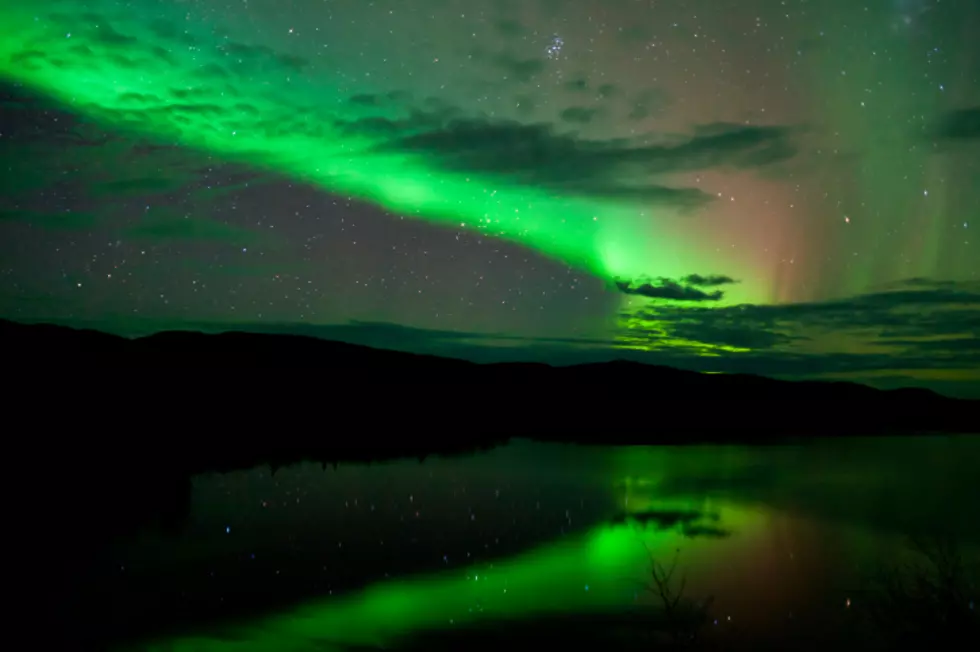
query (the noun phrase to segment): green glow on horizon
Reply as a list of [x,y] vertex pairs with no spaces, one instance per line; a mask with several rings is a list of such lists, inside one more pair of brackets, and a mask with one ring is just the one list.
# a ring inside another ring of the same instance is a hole
[[[720,344],[710,343],[676,336],[672,334],[671,324],[651,318],[652,314],[647,314],[642,318],[634,317],[627,314],[621,317],[619,323],[621,330],[617,338],[619,348],[643,351],[651,351],[659,349],[676,348],[684,348],[702,357],[709,357],[718,356],[724,353],[743,353],[752,352],[749,348]],[[631,331],[639,332],[639,336],[632,336]],[[648,313],[656,314],[652,308]]]
[[[374,116],[348,102],[351,93],[337,72],[315,61],[306,70],[291,69],[271,52],[263,49],[265,59],[242,62],[223,49],[222,26],[186,20],[181,4],[134,2],[124,8],[104,0],[49,0],[40,6],[4,0],[0,4],[0,74],[66,104],[74,111],[118,130],[127,130],[166,143],[175,143],[284,174],[334,192],[379,204],[398,214],[513,241],[605,279],[651,276],[679,277],[695,272],[740,271],[745,265],[702,249],[694,235],[682,235],[672,223],[674,209],[658,209],[654,206],[568,195],[488,177],[440,169],[423,155],[383,150],[384,138],[364,131],[353,133],[337,124]],[[766,289],[748,284],[734,290],[739,302],[768,300]],[[106,17],[110,26],[91,25],[93,15]],[[170,25],[174,34],[163,37],[157,24]]]

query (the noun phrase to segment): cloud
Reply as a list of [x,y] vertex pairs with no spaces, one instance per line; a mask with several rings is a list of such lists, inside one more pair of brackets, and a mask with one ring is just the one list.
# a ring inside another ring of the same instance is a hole
[[[663,302],[623,311],[619,324],[612,331],[588,337],[532,337],[505,333],[435,330],[381,322],[354,321],[333,325],[193,322],[165,323],[131,323],[126,335],[140,335],[165,329],[179,328],[215,332],[231,330],[303,335],[376,347],[472,360],[484,363],[528,361],[562,365],[625,360],[713,373],[754,374],[793,380],[847,380],[887,388],[921,386],[953,396],[980,398],[980,356],[975,337],[980,328],[980,284],[913,279],[879,291],[836,301],[763,306],[757,305],[720,306],[694,302]],[[72,324],[107,330],[107,323]],[[279,265],[267,273],[281,272]]]
[[347,99],[352,104],[359,106],[368,106],[372,107],[380,105],[380,96],[373,94],[356,94]]
[[733,531],[709,525],[692,524],[682,527],[681,531],[683,536],[687,538],[698,538],[721,539],[729,538],[733,533]]
[[[138,64],[140,55],[149,54],[165,62],[169,59],[166,48],[152,49],[142,52],[137,51],[141,41],[136,35],[121,33],[106,16],[95,13],[83,14],[83,19],[74,14],[52,13],[46,18],[53,24],[59,26],[60,33],[68,33],[87,45],[74,46],[73,53],[81,55],[90,54],[97,55],[96,51],[104,47],[108,49],[124,49],[133,51],[134,59],[116,59],[117,63]],[[233,59],[241,72],[252,74],[270,68],[296,73],[301,72],[309,65],[309,61],[300,57],[278,53],[265,46],[236,42],[225,38],[217,49]],[[188,47],[197,47],[201,45],[196,38],[167,21],[158,19],[148,21],[148,31],[158,38]]]
[[937,138],[949,140],[971,140],[980,139],[980,105],[947,113],[939,122],[933,134]]
[[707,293],[699,289],[688,286],[684,286],[668,279],[664,279],[656,284],[646,283],[634,286],[626,282],[617,282],[617,286],[623,293],[651,298],[656,298],[683,301],[717,301],[723,298],[723,292],[717,291]]
[[[387,137],[378,151],[414,153],[441,167],[458,172],[488,174],[517,183],[583,195],[666,201],[688,206],[710,201],[711,197],[696,189],[667,187],[650,182],[651,176],[723,167],[750,168],[772,164],[791,158],[796,151],[791,139],[793,131],[789,128],[734,125],[711,125],[691,136],[651,144],[643,140],[587,140],[572,134],[559,133],[550,125],[478,118],[450,118],[417,111],[411,117],[401,120],[374,117],[348,122],[344,126],[347,130]],[[580,123],[589,116],[584,110],[565,114]]]
[[734,284],[738,282],[728,276],[720,275],[712,275],[704,276],[696,274],[685,276],[682,280],[686,284],[703,287],[715,287],[723,285]]
[[[461,173],[482,173],[518,184],[547,189],[560,193],[631,202],[646,201],[688,208],[711,202],[714,197],[695,188],[679,188],[652,180],[654,176],[717,167],[755,167],[785,160],[796,154],[790,128],[714,125],[684,137],[600,141],[558,132],[555,125],[525,123],[465,115],[459,109],[436,97],[414,104],[407,92],[354,93],[346,100],[355,118],[340,112],[322,115],[310,107],[280,107],[289,113],[271,113],[237,97],[234,84],[227,83],[230,71],[210,63],[196,69],[197,85],[161,89],[159,93],[128,93],[111,109],[102,109],[113,121],[161,133],[163,124],[173,125],[177,133],[182,125],[205,123],[226,130],[261,134],[271,139],[299,134],[321,137],[324,123],[350,135],[366,136],[376,141],[375,151],[408,153],[422,157],[428,164]],[[167,192],[199,178],[199,170],[189,164],[188,155],[179,148],[126,152],[134,144],[83,125],[78,119],[65,112],[59,122],[63,140],[86,146],[104,148],[98,157],[122,163],[112,168],[126,172],[124,178],[86,180],[87,192],[109,196]],[[267,49],[229,42],[220,46],[230,57],[253,61],[255,66],[276,68],[284,74],[295,73],[298,67]],[[521,78],[529,78],[544,62],[497,56],[494,64]],[[599,114],[596,108],[571,106],[561,114],[564,123],[586,125]],[[48,133],[48,125],[25,126],[19,133]],[[40,152],[20,158],[54,160],[53,156]],[[525,113],[534,109],[530,96],[520,103]],[[84,172],[93,168],[77,158],[73,166]],[[598,95],[613,95],[613,85],[599,87]],[[44,148],[63,148],[63,143],[43,143]],[[214,99],[221,95],[238,98],[230,102]],[[20,108],[22,113],[37,116],[42,112]],[[153,24],[153,29],[168,33],[161,24]],[[70,152],[57,157],[62,160],[74,156]]]
[[724,292],[720,290],[706,292],[700,287],[715,287],[735,283],[733,279],[721,275],[704,276],[693,274],[678,280],[660,277],[655,279],[638,279],[634,281],[617,280],[614,285],[621,293],[655,299],[665,299],[675,301],[697,302],[702,301],[720,301],[724,296]]
[[[717,301],[663,300],[623,312],[618,326],[606,336],[590,338],[530,338],[510,335],[423,330],[388,324],[357,322],[335,327],[305,327],[304,333],[381,347],[395,347],[420,352],[466,358],[484,362],[531,359],[558,365],[621,359],[711,372],[759,374],[788,379],[844,379],[887,387],[924,385],[949,394],[980,397],[980,351],[975,333],[980,332],[980,283],[911,279],[879,291],[835,301],[774,305],[715,305]],[[723,286],[735,281],[726,276],[693,277],[698,282]],[[690,290],[689,277],[672,282]],[[282,332],[293,332],[293,327],[284,324]]]
[[732,532],[716,525],[720,520],[720,516],[716,513],[693,510],[688,511],[676,510],[647,510],[638,512],[622,513],[612,518],[612,524],[632,524],[644,529],[650,528],[662,531],[679,531],[685,538],[712,538],[717,539],[730,537]]
[[638,141],[617,140],[613,141],[585,140],[572,135],[555,133],[550,126],[481,119],[458,119],[437,129],[409,135],[386,144],[384,148],[424,152],[438,158],[454,169],[501,173],[510,170],[544,169],[542,175],[558,179],[579,176],[611,176],[633,168],[653,175],[701,170],[716,167],[753,167],[783,160],[792,156],[795,151],[790,141],[791,130],[780,127],[729,125],[713,125],[700,133],[666,144],[643,144]]
[[355,106],[368,108],[375,107],[385,107],[402,102],[407,102],[412,98],[411,94],[405,91],[393,91],[385,93],[361,93],[352,95],[348,98],[348,102]]
[[116,138],[77,116],[62,110],[54,103],[39,97],[28,94],[13,86],[5,85],[0,87],[0,123],[4,126],[3,141],[0,141],[4,147],[29,145],[40,143],[49,144],[56,143],[60,146],[92,147],[105,145]]
[[[564,82],[563,88],[572,93],[586,93],[592,88],[584,75],[581,75]],[[594,89],[594,95],[597,100],[602,100],[611,98],[618,94],[618,89],[614,84],[608,83],[604,83]]]
[[[122,333],[128,336],[136,336],[173,328],[197,330],[204,332],[219,332],[231,330],[308,336],[385,349],[396,349],[417,353],[467,359],[473,358],[481,362],[498,362],[511,359],[506,353],[522,352],[514,360],[526,361],[543,352],[556,353],[579,350],[583,347],[610,347],[615,343],[609,338],[598,339],[555,337],[529,337],[503,333],[430,329],[385,322],[354,320],[341,324],[257,324],[239,323],[234,325],[185,321],[175,324],[148,323],[143,327]],[[103,324],[90,324],[95,329],[107,329]],[[281,271],[280,267],[270,267],[269,271]],[[504,352],[504,358],[496,356],[500,352]]]
[[638,512],[622,513],[617,515],[611,520],[615,524],[633,521],[643,526],[651,525],[657,529],[667,530],[677,528],[687,524],[692,524],[704,518],[705,514],[697,510],[647,510]]
[[[69,63],[97,74],[118,74],[118,69],[140,70],[140,77],[171,79],[181,69],[180,84],[145,86],[85,109],[92,115],[127,130],[153,133],[162,142],[188,142],[188,133],[211,141],[237,132],[258,147],[299,139],[322,144],[347,135],[372,143],[365,154],[409,154],[424,166],[466,174],[483,174],[513,184],[547,190],[555,194],[627,202],[652,202],[687,209],[713,201],[714,196],[695,188],[678,187],[656,177],[712,168],[753,168],[792,159],[796,152],[792,129],[773,126],[715,125],[684,136],[647,135],[636,139],[588,140],[561,130],[593,123],[600,110],[577,103],[563,108],[557,124],[532,124],[467,113],[440,98],[414,99],[404,91],[368,92],[355,90],[337,103],[309,102],[301,94],[281,93],[273,98],[249,91],[256,79],[286,79],[309,73],[309,61],[228,37],[211,42],[167,21],[132,21],[92,16],[82,29],[73,26],[71,15],[55,16],[55,24],[78,34],[78,39],[59,39],[36,51],[20,53],[37,64],[53,65],[72,48]],[[198,176],[198,169],[180,169],[182,162],[174,159],[168,168],[153,169],[130,159],[118,169],[127,170],[126,178],[95,181],[86,185],[95,193],[140,195],[147,192],[163,193]],[[535,91],[528,83],[549,66],[547,59],[499,52],[482,57],[484,64],[516,83],[525,95]],[[623,102],[636,118],[654,113],[665,100],[661,91],[649,90]],[[597,99],[616,99],[622,92],[608,82],[593,89],[584,77],[574,88],[594,93]],[[242,160],[268,161],[267,151],[242,151],[235,155]],[[523,97],[514,115],[527,116],[535,107],[534,97]],[[502,14],[496,29],[515,34],[521,28]],[[184,53],[190,47],[197,53],[191,67]],[[602,108],[603,115],[618,109],[611,102]],[[86,143],[105,145],[98,138],[84,137]],[[311,167],[305,162],[292,161],[297,167]],[[69,129],[65,137],[78,137]]]
[[600,110],[594,108],[582,107],[571,107],[562,111],[560,116],[563,121],[570,123],[581,125],[585,125],[591,123],[598,114]]
[[289,72],[300,73],[311,63],[307,59],[291,55],[280,54],[267,47],[245,44],[226,40],[218,49],[235,58],[240,70],[248,74],[253,74],[260,71],[264,68],[272,68]]
[[[4,126],[4,139],[0,141],[0,151],[10,163],[0,187],[7,196],[26,195],[40,187],[51,186],[71,187],[71,193],[92,197],[110,197],[145,196],[176,191],[200,179],[200,170],[205,164],[201,156],[178,147],[154,145],[117,134],[111,134],[67,111],[12,87],[4,87],[3,100],[0,104],[0,121]],[[143,98],[132,102],[148,101]]]
[[[0,208],[6,222],[20,221],[50,229],[80,229],[119,221],[111,219],[118,210],[128,211],[132,200],[156,205],[172,203],[177,200],[195,203],[199,210],[222,195],[246,187],[269,183],[277,178],[273,175],[229,163],[217,162],[195,151],[175,145],[147,141],[127,134],[109,133],[72,113],[16,87],[0,85],[0,124],[4,124],[4,138],[0,140],[0,154],[7,163],[4,175],[0,175]],[[71,198],[72,212],[52,210],[51,202],[43,199],[44,195]],[[153,102],[142,95],[136,102]]]
[[980,381],[980,354],[975,335],[980,329],[980,283],[935,282],[922,279],[913,279],[880,291],[835,301],[774,305],[742,305],[705,308],[676,305],[654,305],[624,312],[619,335],[630,345],[655,351],[669,358],[697,355],[706,347],[720,356],[712,360],[711,370],[730,372],[753,372],[777,376],[802,377],[821,375],[888,373],[909,376],[926,371],[941,371],[945,374],[976,375]]

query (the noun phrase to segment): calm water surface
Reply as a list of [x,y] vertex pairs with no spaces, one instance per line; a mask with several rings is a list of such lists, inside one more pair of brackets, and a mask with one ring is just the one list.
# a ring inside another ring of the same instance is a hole
[[583,447],[519,442],[470,457],[331,467],[306,462],[271,473],[269,467],[193,478],[189,519],[177,533],[146,533],[110,547],[88,579],[93,601],[103,604],[107,630],[143,635],[139,649],[198,650],[295,650],[408,645],[423,633],[471,627],[490,620],[513,624],[549,615],[603,613],[646,608],[651,561],[676,564],[690,597],[713,596],[712,627],[749,631],[778,628],[860,606],[862,579],[881,562],[898,558],[909,534],[954,540],[967,560],[976,560],[980,543],[979,439],[967,437],[832,440],[772,447]]

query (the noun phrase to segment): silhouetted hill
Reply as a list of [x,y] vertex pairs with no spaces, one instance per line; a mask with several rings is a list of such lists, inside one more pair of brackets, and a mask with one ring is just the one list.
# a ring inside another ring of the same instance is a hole
[[75,433],[96,426],[99,435],[120,430],[139,435],[135,448],[147,455],[146,441],[156,442],[160,457],[184,436],[203,449],[223,444],[212,453],[222,460],[233,454],[267,461],[283,450],[285,457],[342,449],[357,458],[397,451],[407,454],[456,450],[516,436],[595,443],[651,443],[700,441],[762,441],[793,435],[876,434],[906,432],[980,433],[980,401],[955,400],[921,389],[883,391],[852,383],[789,382],[748,375],[712,375],[623,361],[562,367],[527,363],[485,364],[378,349],[299,336],[226,333],[165,332],[137,339],[48,325],[26,325],[0,320],[5,370],[19,397],[12,409],[26,411],[27,422],[70,423]]
[[[0,321],[4,384],[4,439],[16,486],[27,499],[13,501],[21,552],[13,557],[31,569],[26,601],[63,624],[65,638],[124,636],[128,633],[98,630],[103,604],[77,588],[91,585],[87,570],[103,562],[111,541],[153,524],[180,529],[190,507],[193,474],[317,459],[325,464],[460,453],[501,443],[514,436],[584,443],[688,443],[706,441],[769,443],[794,435],[838,436],[909,432],[977,432],[978,402],[956,401],[922,390],[879,391],[855,384],[792,383],[751,376],[708,375],[622,361],[560,368],[537,364],[484,365],[299,337],[230,333],[218,335],[172,332],[131,340],[98,332]],[[46,543],[67,536],[72,536],[69,550],[52,558]]]

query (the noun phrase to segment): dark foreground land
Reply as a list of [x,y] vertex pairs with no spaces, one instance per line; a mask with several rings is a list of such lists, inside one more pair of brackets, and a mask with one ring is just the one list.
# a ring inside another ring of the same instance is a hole
[[[137,448],[160,459],[183,437],[195,443],[204,467],[213,466],[212,452],[228,463],[232,440],[244,466],[256,455],[266,460],[281,453],[289,457],[340,453],[360,459],[367,455],[419,455],[491,445],[512,436],[583,443],[620,444],[686,443],[696,441],[759,443],[790,437],[919,433],[980,433],[980,402],[947,398],[921,388],[884,391],[853,383],[791,382],[748,375],[712,375],[623,361],[562,367],[528,363],[485,364],[385,350],[306,337],[236,333],[165,332],[138,339],[48,325],[26,325],[0,320],[0,346],[12,392],[8,397],[8,420],[49,430],[70,427],[73,433],[96,427],[102,436],[125,432],[139,440]],[[202,444],[222,442],[218,450]]]
[[[792,383],[751,376],[710,376],[674,369],[622,362],[561,368],[532,364],[482,365],[306,338],[244,334],[165,333],[137,340],[52,326],[26,326],[0,320],[0,343],[7,380],[4,398],[5,445],[14,483],[9,515],[15,550],[7,556],[25,575],[13,592],[43,620],[38,626],[52,649],[105,649],[109,641],[132,641],[179,618],[174,614],[149,612],[121,627],[105,628],[107,596],[91,592],[113,543],[146,530],[180,531],[189,518],[194,474],[313,460],[328,465],[467,453],[518,437],[586,444],[777,443],[788,437],[980,432],[977,402],[953,400],[920,389],[885,392],[854,384]],[[536,649],[587,644],[607,650],[647,647],[649,614],[640,614],[599,623],[581,618],[531,622],[525,627],[485,631],[464,640],[451,632],[420,639],[415,649]],[[754,638],[744,649],[762,649]]]

